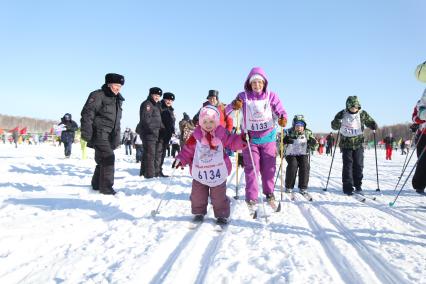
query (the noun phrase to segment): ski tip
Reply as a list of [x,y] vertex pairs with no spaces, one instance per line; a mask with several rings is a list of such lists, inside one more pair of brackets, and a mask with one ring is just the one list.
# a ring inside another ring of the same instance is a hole
[[279,202],[278,206],[275,212],[280,212],[281,210],[281,202]]
[[253,214],[253,219],[257,219],[257,212],[256,210]]

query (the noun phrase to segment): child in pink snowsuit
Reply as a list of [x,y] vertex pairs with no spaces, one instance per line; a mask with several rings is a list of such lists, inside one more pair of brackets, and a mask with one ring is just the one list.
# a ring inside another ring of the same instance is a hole
[[230,202],[226,194],[226,179],[231,172],[232,166],[228,156],[224,152],[225,147],[234,151],[242,149],[247,145],[241,135],[233,134],[228,134],[225,128],[220,125],[220,114],[216,107],[209,105],[202,108],[200,112],[198,125],[173,163],[173,167],[178,168],[189,164],[190,172],[193,178],[191,195],[190,198],[191,202],[192,214],[195,214],[194,221],[202,221],[204,216],[207,212],[208,200],[209,194],[213,207],[214,215],[217,219],[217,223],[222,224],[226,224],[230,215]]
[[268,81],[265,72],[260,67],[255,67],[250,72],[245,82],[244,87],[245,91],[239,93],[234,101],[226,107],[225,111],[228,115],[231,111],[242,109],[243,115],[243,120],[242,124],[244,133],[248,131],[250,138],[250,148],[252,152],[253,160],[252,162],[248,146],[243,151],[244,168],[246,183],[246,190],[245,199],[249,206],[257,203],[258,195],[258,182],[256,179],[255,170],[261,177],[263,192],[266,196],[268,202],[275,200],[274,195],[274,178],[276,167],[276,131],[274,117],[278,118],[278,123],[281,127],[285,127],[287,122],[287,114],[281,103],[279,97],[273,92],[267,91]]

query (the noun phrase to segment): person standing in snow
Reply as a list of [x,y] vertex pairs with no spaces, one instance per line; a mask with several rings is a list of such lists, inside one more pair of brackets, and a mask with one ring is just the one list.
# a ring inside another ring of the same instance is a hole
[[163,177],[169,177],[164,174],[162,168],[167,151],[170,151],[170,147],[169,143],[172,136],[175,132],[175,125],[176,117],[175,119],[174,109],[172,106],[174,102],[175,98],[174,94],[170,92],[166,92],[163,96],[160,107],[161,111],[161,118],[164,128],[160,129],[158,142],[158,149],[159,153],[158,154],[160,157],[160,161],[157,165],[156,172],[156,176]]
[[393,144],[395,143],[395,139],[393,137],[391,132],[389,135],[390,136],[385,137],[383,142],[385,143],[386,153],[386,160],[391,160],[392,158]]
[[420,194],[424,194],[426,185],[426,154],[424,154],[426,147],[426,89],[425,89],[422,96],[418,101],[415,107],[412,115],[412,119],[416,126],[412,126],[412,129],[417,129],[416,133],[417,149],[417,155],[418,159],[417,164],[414,175],[412,181],[412,185],[416,192]]
[[72,117],[70,113],[66,113],[61,119],[61,124],[60,122],[59,126],[62,130],[61,135],[61,141],[63,142],[64,146],[64,153],[66,158],[70,158],[71,153],[72,149],[72,145],[74,141],[75,135],[75,131],[77,131],[78,127],[77,123],[76,122],[72,120]]
[[183,114],[183,119],[179,122],[180,136],[180,144],[182,148],[191,135],[195,128],[195,126],[194,122],[190,119],[189,115],[185,112]]
[[171,140],[171,148],[172,146],[171,153],[171,154],[174,159],[179,152],[180,150],[179,140],[175,133],[174,135],[173,133]]
[[130,128],[127,127],[123,134],[122,141],[122,143],[125,147],[125,154],[128,155],[132,155],[133,134],[133,133]]
[[136,151],[136,163],[138,163],[142,161],[143,147],[142,139],[140,138],[139,134],[135,133],[133,143],[134,146]]
[[155,177],[157,166],[161,161],[161,156],[157,153],[161,153],[158,146],[159,135],[160,129],[164,127],[161,116],[160,99],[163,93],[161,89],[157,87],[153,87],[149,89],[149,93],[147,99],[140,105],[140,120],[137,126],[136,131],[142,139],[143,143],[143,153],[140,173],[141,177],[142,175],[147,179]]
[[207,212],[208,200],[209,195],[213,206],[214,215],[217,219],[217,224],[226,224],[230,215],[230,201],[226,194],[226,179],[231,172],[232,166],[228,156],[225,153],[224,148],[228,147],[234,150],[242,149],[246,146],[242,136],[235,134],[229,134],[220,124],[220,114],[216,107],[208,105],[201,109],[199,117],[199,123],[183,148],[174,161],[172,167],[177,168],[189,165],[190,171],[193,178],[191,196],[190,198],[191,202],[192,214],[194,214],[194,221],[202,221]]
[[332,155],[332,151],[334,143],[334,139],[333,134],[331,131],[330,134],[326,136],[326,155],[328,156],[329,154]]
[[362,108],[357,96],[349,96],[346,101],[346,108],[338,112],[331,123],[332,129],[336,130],[340,129],[340,140],[339,145],[342,153],[343,165],[342,174],[343,192],[348,195],[352,195],[355,187],[356,192],[362,192],[362,185],[364,161],[364,147],[363,149],[364,138],[363,133],[364,129],[364,125],[373,130],[377,129],[377,124],[371,116],[365,111],[360,109]]
[[100,193],[112,195],[116,193],[113,188],[114,181],[115,161],[114,150],[120,146],[120,123],[122,115],[122,104],[124,99],[120,93],[121,88],[125,81],[123,75],[112,73],[108,73],[105,77],[105,83],[100,89],[95,91],[90,94],[81,112],[81,138],[87,141],[87,147],[94,148],[96,165],[91,184],[94,190],[99,190]]
[[303,194],[307,191],[308,187],[310,167],[309,156],[309,148],[314,148],[317,142],[312,133],[312,131],[306,128],[306,122],[302,114],[294,116],[292,126],[284,137],[282,142],[286,144],[285,153],[285,158],[287,162],[285,181],[286,192],[291,193],[294,187],[297,173],[299,174],[299,191]]
[[[252,208],[257,203],[258,197],[258,182],[255,171],[261,175],[263,193],[269,203],[274,202],[274,179],[276,167],[276,131],[274,118],[278,117],[278,123],[281,127],[285,127],[287,123],[287,114],[277,94],[268,90],[268,80],[263,69],[256,67],[250,71],[244,84],[244,91],[239,93],[235,99],[226,107],[225,112],[229,115],[232,110],[238,110],[242,109],[243,116],[242,131],[247,132],[251,138],[250,143],[251,154],[248,147],[243,150],[244,169],[246,185],[245,192],[245,199],[248,206]],[[254,157],[252,162],[251,155]]]

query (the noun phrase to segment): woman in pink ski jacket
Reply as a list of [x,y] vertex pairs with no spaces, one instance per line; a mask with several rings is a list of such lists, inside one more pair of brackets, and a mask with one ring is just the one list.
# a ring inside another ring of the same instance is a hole
[[252,152],[255,169],[253,167],[248,146],[243,151],[243,155],[246,184],[246,192],[245,199],[249,206],[253,206],[257,203],[258,195],[258,182],[254,170],[260,173],[263,190],[268,202],[274,202],[274,178],[276,167],[276,134],[275,121],[278,117],[278,124],[285,128],[287,121],[287,114],[281,103],[280,99],[275,93],[268,90],[268,80],[264,71],[260,67],[255,67],[249,73],[244,85],[244,91],[239,93],[234,101],[226,107],[225,111],[227,115],[234,110],[242,110],[243,116],[242,128],[244,132],[248,131],[250,138],[250,147]]
[[191,202],[192,214],[194,214],[194,221],[202,221],[207,212],[208,200],[209,194],[213,207],[214,215],[217,219],[217,223],[222,224],[226,224],[230,215],[230,203],[226,193],[226,179],[231,172],[232,166],[228,156],[224,152],[225,147],[234,151],[243,149],[246,145],[242,135],[232,134],[228,134],[225,128],[220,125],[220,114],[216,107],[209,105],[202,108],[200,112],[198,125],[173,163],[173,167],[177,168],[189,165],[190,173],[193,177],[191,194],[190,198]]

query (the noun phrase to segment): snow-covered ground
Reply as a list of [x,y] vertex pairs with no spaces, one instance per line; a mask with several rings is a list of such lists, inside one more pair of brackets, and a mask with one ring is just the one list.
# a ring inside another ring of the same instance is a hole
[[[124,149],[116,150],[116,163],[115,196],[105,196],[91,190],[89,186],[94,165],[93,154],[90,149],[88,160],[81,160],[79,145],[74,144],[72,159],[63,159],[63,148],[48,145],[15,147],[0,143],[0,283],[426,283],[426,197],[418,195],[411,188],[411,178],[393,208],[388,205],[394,198],[394,189],[405,157],[395,152],[393,161],[385,161],[384,151],[379,151],[379,170],[381,194],[377,194],[374,150],[366,151],[363,189],[370,195],[378,196],[376,201],[367,198],[366,204],[341,194],[341,157],[337,152],[328,191],[323,193],[332,157],[314,155],[311,159],[310,191],[315,201],[310,203],[302,197],[291,203],[285,195],[281,213],[271,213],[267,224],[262,220],[251,219],[244,201],[244,186],[242,181],[239,200],[232,199],[231,223],[224,232],[216,232],[211,207],[206,222],[196,229],[188,229],[191,218],[189,196],[192,181],[187,170],[176,170],[173,177],[145,180],[139,176],[139,166],[133,158],[123,155]],[[228,180],[228,196],[235,196],[235,171]],[[165,174],[172,174],[171,158],[166,158]],[[158,205],[163,196],[160,212],[154,219],[150,214]],[[276,196],[280,197],[280,181],[277,181]],[[414,156],[407,170],[416,162]]]

